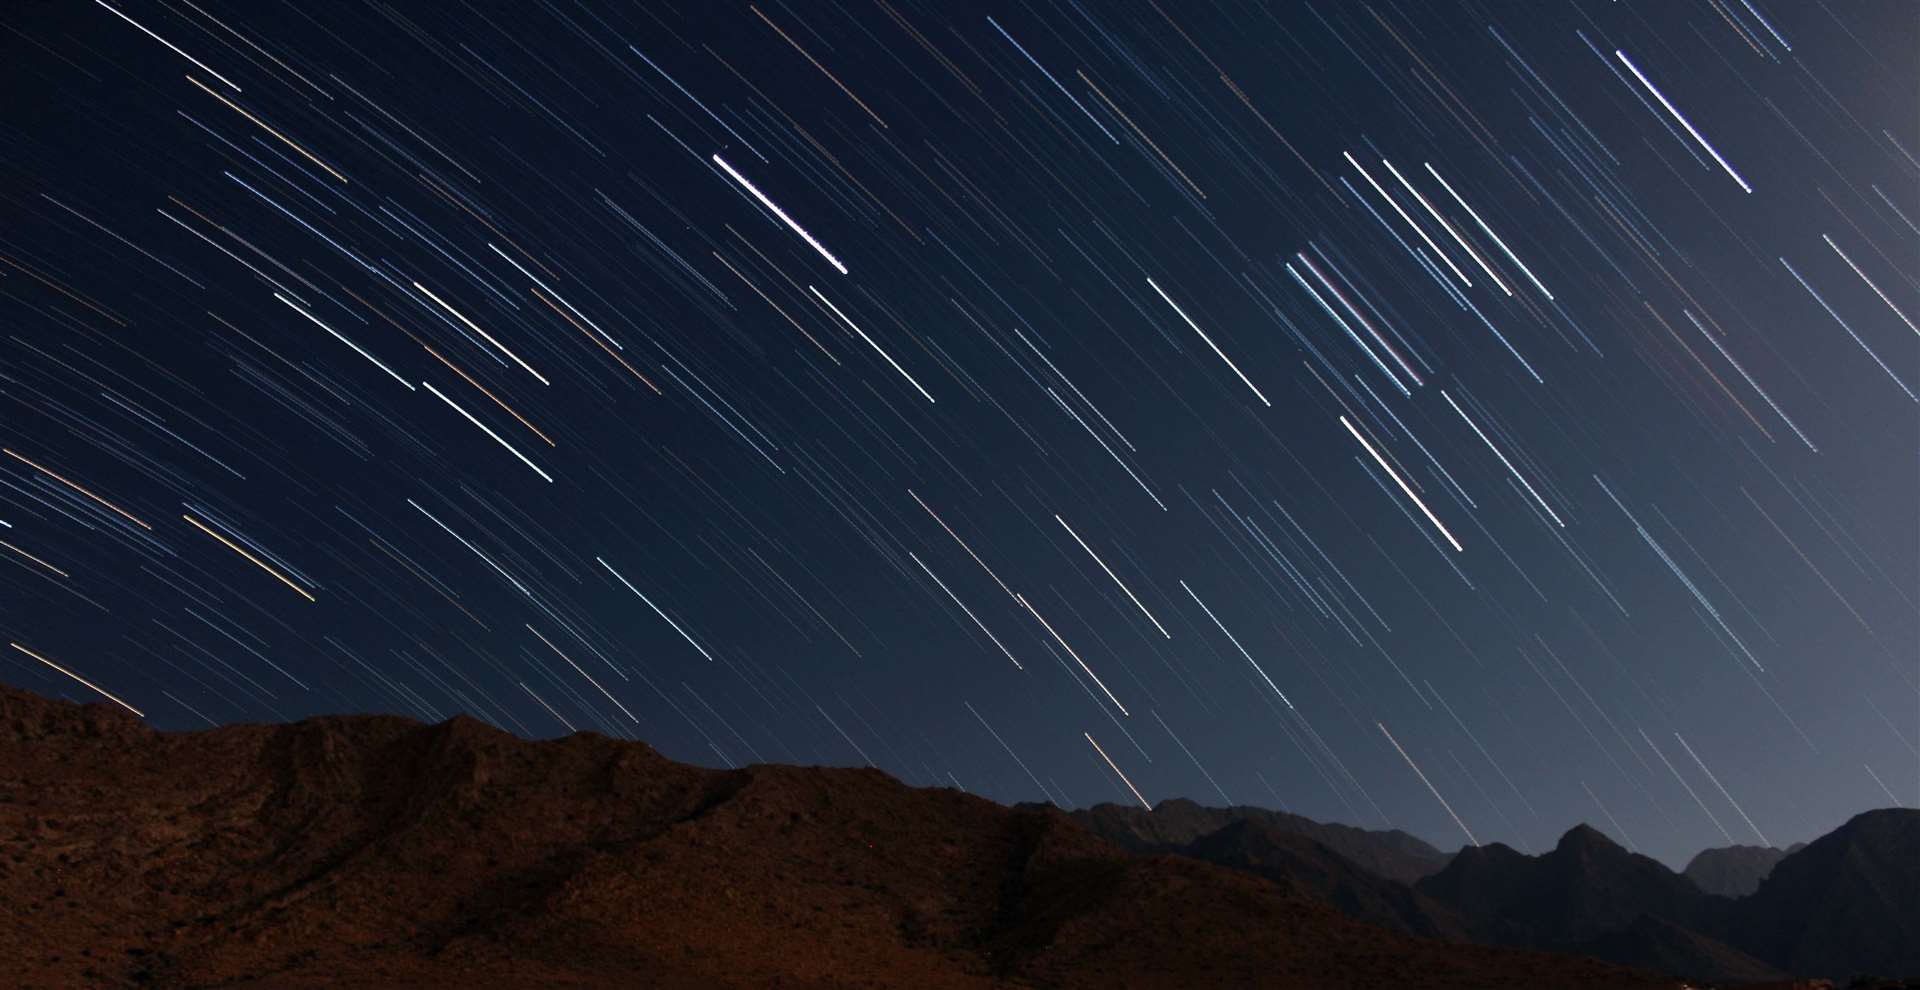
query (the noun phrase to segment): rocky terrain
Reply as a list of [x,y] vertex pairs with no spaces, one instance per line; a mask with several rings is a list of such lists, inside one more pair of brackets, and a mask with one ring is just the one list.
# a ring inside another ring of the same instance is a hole
[[1793,974],[1843,978],[1849,974],[1871,973],[1884,977],[1920,978],[1920,810],[1882,809],[1861,814],[1778,862],[1752,895],[1736,901],[1732,922],[1726,929],[1727,940]]
[[1920,812],[1888,808],[1858,815],[1824,837],[1783,850],[1741,846],[1703,851],[1679,874],[1651,858],[1631,853],[1588,825],[1575,826],[1549,852],[1531,857],[1497,842],[1447,855],[1402,832],[1364,830],[1256,808],[1205,808],[1186,801],[1169,801],[1152,810],[1108,804],[1073,812],[1074,820],[1130,849],[1190,856],[1256,876],[1325,901],[1352,918],[1403,934],[1588,956],[1716,985],[1787,984],[1797,977],[1848,981],[1863,974],[1920,979]]
[[1236,822],[1247,821],[1270,826],[1276,831],[1303,836],[1314,840],[1368,873],[1408,885],[1445,867],[1450,855],[1407,833],[1396,830],[1376,831],[1340,824],[1323,823],[1285,812],[1246,806],[1213,809],[1185,799],[1170,799],[1149,810],[1128,805],[1102,804],[1071,812],[1069,816],[1092,832],[1128,849],[1161,851],[1181,847]]
[[722,772],[675,764],[643,745],[582,733],[555,742],[527,742],[462,717],[433,727],[394,717],[327,717],[291,724],[160,734],[118,707],[70,705],[0,686],[0,919],[0,985],[11,987],[790,987],[1244,987],[1623,988],[1675,986],[1673,979],[1582,958],[1418,939],[1350,919],[1305,887],[1285,885],[1186,857],[1135,854],[1096,837],[1058,811],[1008,808],[952,790],[914,790],[877,771],[761,766]]
[[1554,850],[1534,858],[1496,844],[1460,852],[1441,872],[1416,882],[1414,890],[1455,910],[1467,920],[1473,941],[1580,953],[1697,979],[1728,983],[1797,976],[1846,980],[1858,974],[1920,975],[1920,811],[1886,809],[1861,813],[1828,834],[1781,858],[1747,897],[1731,898],[1708,893],[1656,861],[1624,850],[1596,830],[1581,825],[1567,833]]
[[1870,811],[1774,863],[1747,897],[1723,897],[1581,825],[1539,857],[1494,844],[1449,855],[1401,832],[1371,832],[1254,808],[1214,809],[1172,800],[1151,811],[1107,805],[1066,814],[1047,806],[1006,807],[953,790],[912,789],[878,771],[761,765],[721,772],[671,762],[644,745],[587,734],[531,743],[462,717],[432,727],[395,717],[326,717],[293,724],[160,734],[118,707],[61,703],[0,685],[0,951],[0,987],[857,987],[1678,987],[1679,981],[1790,986],[1793,978],[1920,974],[1920,812]]

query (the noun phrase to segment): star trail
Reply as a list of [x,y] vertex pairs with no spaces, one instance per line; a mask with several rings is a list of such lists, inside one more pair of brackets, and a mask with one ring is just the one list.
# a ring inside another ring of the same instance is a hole
[[1865,807],[1920,802],[1920,15],[1893,0],[1558,0],[1554,3],[1090,0],[440,3],[17,2],[0,15],[0,320],[0,678],[56,696],[116,704],[170,730],[358,711],[477,719],[534,739],[591,729],[713,767],[766,761],[876,766],[912,784],[1064,806],[1218,796],[1430,839],[1538,848],[1581,819],[1670,862],[1720,838],[1807,838]]

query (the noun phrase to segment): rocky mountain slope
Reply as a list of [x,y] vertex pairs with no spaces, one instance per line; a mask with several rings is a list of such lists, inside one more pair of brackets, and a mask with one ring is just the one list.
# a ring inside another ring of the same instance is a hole
[[1341,824],[1323,823],[1290,813],[1249,806],[1221,808],[1206,807],[1186,799],[1169,799],[1149,810],[1126,805],[1106,803],[1070,812],[1072,818],[1093,833],[1131,850],[1161,850],[1180,847],[1242,820],[1267,825],[1280,832],[1304,836],[1323,845],[1369,873],[1408,885],[1445,867],[1450,855],[1400,830],[1374,831]]
[[1107,804],[1071,813],[1090,830],[1138,852],[1174,852],[1244,872],[1321,899],[1351,918],[1404,934],[1583,955],[1722,985],[1787,980],[1790,975],[1847,980],[1862,973],[1920,977],[1920,812],[1892,809],[1863,813],[1812,844],[1797,844],[1786,850],[1741,846],[1703,851],[1681,875],[1656,861],[1624,850],[1591,826],[1577,826],[1546,854],[1528,857],[1498,842],[1448,855],[1404,833],[1370,831],[1252,807],[1212,808],[1172,799],[1150,810]]
[[1920,976],[1920,810],[1883,809],[1862,813],[1780,861],[1751,896],[1738,900],[1730,941],[1781,968],[1797,974],[1833,976],[1862,973],[1907,977]]
[[1404,934],[1462,942],[1474,940],[1471,925],[1463,915],[1407,886],[1365,871],[1330,848],[1304,835],[1285,831],[1266,823],[1243,819],[1177,849],[1180,854],[1255,875],[1329,903],[1348,917]]
[[117,707],[69,705],[0,686],[0,919],[0,985],[12,987],[792,987],[1512,987],[1615,988],[1671,986],[1673,981],[1592,960],[1416,939],[1353,921],[1303,891],[1187,858],[1132,854],[1090,834],[1058,811],[1009,809],[953,790],[914,790],[877,771],[763,766],[720,772],[676,764],[645,746],[587,734],[532,744],[461,717],[433,727],[393,717],[343,717],[175,734],[155,732]]
[[1623,964],[1652,967],[1683,976],[1727,982],[1771,978],[1781,974],[1845,980],[1862,973],[1904,976],[1920,974],[1920,811],[1889,809],[1864,812],[1794,853],[1782,856],[1752,894],[1737,899],[1710,894],[1656,861],[1630,853],[1588,826],[1571,829],[1552,852],[1530,858],[1498,844],[1463,850],[1441,871],[1414,884],[1415,891],[1449,907],[1465,920],[1474,941],[1588,954]]
[[1688,928],[1712,927],[1727,902],[1706,894],[1656,860],[1628,852],[1591,827],[1582,825],[1567,831],[1553,850],[1539,856],[1525,856],[1499,843],[1464,849],[1440,872],[1415,884],[1417,891],[1454,908],[1470,919],[1476,940],[1497,944],[1573,946],[1626,926],[1645,914]]

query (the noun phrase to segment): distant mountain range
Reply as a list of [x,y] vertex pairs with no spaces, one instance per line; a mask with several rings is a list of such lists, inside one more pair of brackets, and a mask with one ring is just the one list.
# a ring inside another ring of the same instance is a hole
[[1167,802],[1158,809],[1006,807],[956,791],[912,789],[878,771],[762,765],[722,772],[673,763],[646,746],[588,734],[530,743],[463,717],[430,727],[403,718],[356,716],[161,734],[118,707],[66,704],[0,685],[0,960],[0,987],[527,987],[921,987],[1678,988],[1678,976],[1740,980],[1862,972],[1919,973],[1920,813],[1869,812],[1778,862],[1750,896],[1723,898],[1582,826],[1538,858],[1495,845],[1449,856],[1403,833],[1371,832],[1268,811]]
[[1753,893],[1782,858],[1805,847],[1805,843],[1797,843],[1784,850],[1772,847],[1738,845],[1705,849],[1690,860],[1682,873],[1704,892],[1730,897],[1741,897]]
[[1316,895],[1353,918],[1404,934],[1580,954],[1697,980],[1734,983],[1805,977],[1848,978],[1857,974],[1920,975],[1920,811],[1892,809],[1861,813],[1825,837],[1787,850],[1739,846],[1703,851],[1679,874],[1651,858],[1628,852],[1588,825],[1575,826],[1548,853],[1530,857],[1497,842],[1447,855],[1399,831],[1368,831],[1255,808],[1212,809],[1172,800],[1152,810],[1105,804],[1070,815],[1090,830],[1128,848],[1189,855]]

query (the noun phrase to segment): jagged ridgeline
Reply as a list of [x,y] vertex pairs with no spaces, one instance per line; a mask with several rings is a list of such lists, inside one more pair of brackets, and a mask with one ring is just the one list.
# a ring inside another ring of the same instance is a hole
[[1091,834],[1057,810],[1011,809],[953,790],[912,789],[878,771],[762,765],[722,772],[670,762],[645,745],[588,734],[530,743],[462,717],[432,727],[396,717],[331,717],[278,726],[242,725],[191,733],[159,733],[114,705],[75,706],[0,686],[0,911],[0,985],[15,987],[743,987],[1259,987],[1608,988],[1673,987],[1673,979],[1587,959],[1418,939],[1350,919],[1311,892],[1185,857],[1135,854]]

